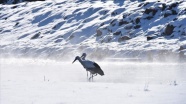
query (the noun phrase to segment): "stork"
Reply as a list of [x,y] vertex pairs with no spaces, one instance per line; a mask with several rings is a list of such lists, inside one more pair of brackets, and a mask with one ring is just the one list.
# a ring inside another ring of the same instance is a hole
[[[86,53],[83,53],[81,57],[82,60],[85,60],[86,56]],[[87,72],[87,80],[88,78],[88,70],[86,70]]]
[[87,60],[83,60],[78,56],[76,56],[73,62],[71,63],[74,63],[77,59],[79,61],[86,70],[90,72],[91,76],[90,75],[89,82],[92,78],[93,81],[93,77],[97,75],[98,74],[102,76],[104,75],[104,73],[98,64],[92,61]]

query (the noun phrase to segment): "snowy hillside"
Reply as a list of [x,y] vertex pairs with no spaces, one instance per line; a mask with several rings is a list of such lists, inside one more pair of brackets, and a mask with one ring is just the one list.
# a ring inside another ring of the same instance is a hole
[[41,1],[46,1],[44,0],[1,0],[0,3],[1,4],[15,4],[23,2],[28,2]]
[[36,57],[43,58],[64,59],[73,57],[83,52],[89,53],[89,57],[102,59],[107,57],[112,58],[138,58],[151,61],[169,61],[173,59],[185,59],[186,49],[186,1],[182,0],[173,1],[169,0],[152,1],[152,0],[141,2],[143,1],[122,1],[118,0],[112,1],[72,0],[58,0],[54,1],[46,0],[48,1],[27,2],[11,5],[4,5],[0,4],[0,49],[1,57]]

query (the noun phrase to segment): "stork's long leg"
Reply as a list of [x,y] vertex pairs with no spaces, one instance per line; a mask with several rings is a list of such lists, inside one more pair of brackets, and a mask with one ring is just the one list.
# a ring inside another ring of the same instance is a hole
[[92,73],[90,73],[90,76],[89,81],[91,81],[92,77]]
[[87,72],[87,80],[88,78],[88,70]]
[[92,83],[93,81],[93,73],[91,77],[92,77],[91,80],[92,78]]
[[98,75],[96,74],[98,73],[94,74],[91,74],[91,77],[88,79],[91,80],[91,78],[93,82],[93,77]]

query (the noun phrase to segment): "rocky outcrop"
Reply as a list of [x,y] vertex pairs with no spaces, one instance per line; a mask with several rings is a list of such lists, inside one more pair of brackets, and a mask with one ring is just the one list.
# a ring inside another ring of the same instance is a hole
[[31,37],[31,39],[36,39],[40,37],[41,32],[38,32],[38,33]]
[[0,0],[0,4],[15,4],[26,1],[28,2],[41,1],[46,1],[44,0]]
[[120,35],[121,33],[121,31],[117,31],[119,32],[116,32],[112,35]]
[[152,13],[153,17],[156,13],[158,11],[154,8],[148,8],[143,12],[146,14],[148,14]]
[[96,34],[97,32],[96,36],[101,36],[102,34],[101,30],[96,30]]
[[126,41],[127,40],[132,39],[128,36],[121,36],[118,40],[118,42]]
[[155,35],[151,35],[153,36],[147,36],[147,41],[149,41],[157,38],[157,36]]
[[172,25],[168,24],[165,29],[164,33],[166,34],[164,35],[171,35],[172,34],[175,27]]

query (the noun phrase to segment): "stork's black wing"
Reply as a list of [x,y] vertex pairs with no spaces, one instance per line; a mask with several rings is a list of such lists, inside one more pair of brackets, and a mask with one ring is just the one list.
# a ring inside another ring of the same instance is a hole
[[98,64],[94,62],[94,64],[93,65],[97,68],[101,69],[99,65]]
[[96,74],[97,73],[101,75],[104,75],[104,73],[98,64],[94,62],[94,64],[93,64],[95,67]]

